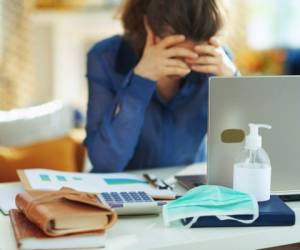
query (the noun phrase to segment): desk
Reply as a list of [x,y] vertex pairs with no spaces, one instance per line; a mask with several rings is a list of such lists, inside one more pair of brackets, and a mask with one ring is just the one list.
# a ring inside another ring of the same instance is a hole
[[[115,250],[120,249],[125,250],[129,249],[134,250],[159,249],[168,250],[186,249],[191,250],[203,250],[207,249],[211,250],[218,249],[243,250],[249,250],[272,247],[291,244],[300,242],[300,221],[297,219],[295,227],[272,227],[250,228],[204,228],[198,229],[172,228],[164,227],[161,216],[142,216],[140,217],[126,217],[120,218],[116,225],[107,232],[107,240],[105,250]],[[9,218],[0,214],[0,250],[16,250],[15,242],[12,229],[10,223]],[[166,179],[181,168],[167,168],[167,169],[148,171]],[[288,205],[295,211],[297,217],[300,218],[300,202],[295,202]],[[139,174],[140,172],[134,172]]]

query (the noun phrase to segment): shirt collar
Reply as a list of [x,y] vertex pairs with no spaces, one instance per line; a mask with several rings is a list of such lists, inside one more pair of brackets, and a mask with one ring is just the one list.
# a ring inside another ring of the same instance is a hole
[[132,70],[136,65],[138,61],[137,55],[136,54],[130,43],[122,37],[121,40],[121,42],[118,50],[117,53],[116,59],[115,66],[116,71],[121,74],[124,75],[128,74],[130,70]]
[[162,97],[161,98],[157,92],[156,92],[155,96],[160,103],[167,107],[171,108],[176,106],[181,103],[186,101],[186,98],[191,97],[194,92],[198,90],[200,86],[208,83],[208,75],[195,72],[191,72],[186,78],[183,79],[182,85],[183,84],[181,88],[177,94],[170,102],[166,102]]
[[203,74],[192,71],[183,81],[183,85],[178,95],[179,98],[190,96],[199,86],[200,85],[205,84],[205,83],[208,78],[207,74]]

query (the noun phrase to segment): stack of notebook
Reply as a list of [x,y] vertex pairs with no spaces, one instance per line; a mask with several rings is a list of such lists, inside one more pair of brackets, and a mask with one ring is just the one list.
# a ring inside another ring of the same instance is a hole
[[[219,220],[216,216],[212,216],[200,217],[192,226],[192,228],[211,227],[247,227],[270,226],[291,226],[295,224],[295,214],[293,210],[287,205],[277,196],[271,196],[271,199],[268,201],[258,203],[259,207],[259,216],[257,220],[250,224],[244,224],[240,222],[232,220]],[[232,216],[239,219],[247,220],[251,219],[253,215],[242,215],[236,216]],[[189,223],[193,218],[187,218],[181,222],[185,225]]]
[[43,249],[47,250],[62,249],[93,249],[100,248],[105,246],[105,231],[109,228],[116,222],[117,216],[111,209],[106,207],[99,203],[95,195],[83,193],[68,189],[64,189],[54,192],[32,191],[20,194],[16,198],[16,204],[18,208],[10,210],[10,217],[19,250]]

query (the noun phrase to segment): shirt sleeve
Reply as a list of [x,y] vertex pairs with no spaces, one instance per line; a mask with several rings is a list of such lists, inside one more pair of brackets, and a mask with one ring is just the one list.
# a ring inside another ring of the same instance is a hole
[[128,163],[134,155],[134,151],[138,141],[141,129],[143,125],[145,112],[148,105],[155,90],[155,82],[134,74],[132,71],[128,74],[124,82],[121,84],[122,88],[116,92],[112,87],[112,83],[105,68],[103,59],[96,58],[94,54],[88,54],[88,71],[87,76],[88,80],[89,92],[87,119],[87,135],[85,142],[93,168],[92,172],[119,172],[125,169]]
[[[223,46],[223,48],[225,52],[225,53],[231,61],[235,61],[234,60],[233,54],[229,47],[225,46]],[[238,68],[236,66],[236,70],[233,76],[237,77],[241,76],[241,74]]]

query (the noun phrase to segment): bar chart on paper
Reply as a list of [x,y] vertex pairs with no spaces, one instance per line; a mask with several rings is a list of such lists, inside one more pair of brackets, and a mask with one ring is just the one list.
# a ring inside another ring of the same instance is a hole
[[[74,176],[67,174],[69,176],[66,176],[66,172],[63,176],[62,174],[58,175],[48,173],[39,175],[41,183],[42,182],[48,183],[47,185],[49,188],[49,183],[56,184],[59,186],[61,186],[58,184],[77,186],[75,185],[79,185],[81,181],[87,180],[87,178],[80,177],[78,176]],[[98,178],[98,176],[95,176],[98,180],[97,186],[100,182],[104,181],[106,185],[112,186],[115,185],[123,185],[142,184],[146,184],[148,183],[144,180],[138,179],[137,177],[133,177],[125,176],[123,178],[110,176]],[[91,182],[95,185],[97,183]],[[91,180],[90,176],[88,179]]]
[[21,182],[29,183],[30,189],[49,190],[58,190],[63,187],[68,187],[83,192],[98,193],[107,191],[111,192],[113,191],[117,192],[124,191],[143,191],[154,197],[170,197],[175,195],[171,190],[159,190],[149,185],[147,181],[141,177],[130,174],[122,173],[102,174],[86,173],[77,173],[58,171],[43,169],[24,169],[22,176],[27,179]]

